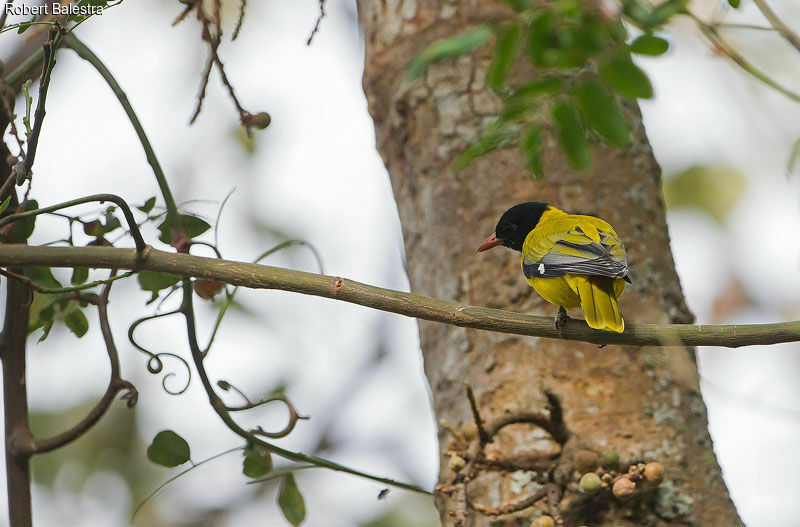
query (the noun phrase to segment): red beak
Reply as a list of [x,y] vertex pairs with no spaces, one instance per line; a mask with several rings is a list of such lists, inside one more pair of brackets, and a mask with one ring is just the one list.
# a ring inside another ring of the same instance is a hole
[[495,234],[493,234],[485,240],[478,249],[477,252],[481,252],[490,249],[499,245],[504,241],[497,238]]

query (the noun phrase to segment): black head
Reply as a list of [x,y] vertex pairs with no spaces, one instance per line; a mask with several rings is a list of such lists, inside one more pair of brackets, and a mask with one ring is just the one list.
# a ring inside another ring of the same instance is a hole
[[530,232],[537,224],[549,205],[541,202],[527,202],[513,206],[503,214],[497,224],[494,235],[485,241],[477,251],[480,252],[501,244],[514,250],[521,251],[525,239]]

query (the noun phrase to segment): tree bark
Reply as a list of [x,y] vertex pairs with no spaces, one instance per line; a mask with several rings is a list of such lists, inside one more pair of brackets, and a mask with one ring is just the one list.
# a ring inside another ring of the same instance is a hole
[[[439,432],[441,468],[435,497],[444,525],[526,525],[543,511],[567,525],[741,525],[712,450],[693,349],[681,347],[648,348],[609,346],[510,336],[420,321],[420,336],[426,375],[432,391]],[[660,169],[653,156],[636,106],[629,109],[634,128],[633,142],[623,150],[596,145],[592,171],[580,175],[571,170],[552,140],[545,148],[545,182],[532,181],[517,148],[505,148],[482,157],[457,174],[447,166],[501,107],[483,84],[490,53],[486,51],[430,66],[422,80],[409,83],[404,77],[409,60],[427,44],[476,25],[512,14],[501,2],[426,0],[369,0],[358,5],[366,43],[364,87],[376,128],[377,144],[390,175],[403,228],[410,284],[414,292],[476,305],[554,316],[557,308],[542,301],[522,278],[518,254],[499,249],[476,255],[478,244],[492,232],[500,215],[513,204],[532,200],[548,202],[562,209],[599,216],[613,225],[627,247],[633,283],[620,301],[627,322],[692,322],[672,259],[661,191]],[[607,490],[591,497],[580,494],[572,461],[576,451],[585,449],[600,453],[618,451],[625,468],[629,463],[656,461],[666,467],[667,481],[654,490],[640,491],[630,501],[617,501]],[[520,421],[500,429],[482,451],[480,437],[471,441],[474,419],[465,389],[468,384],[474,389],[477,410],[487,430],[497,429],[503,421]],[[533,505],[509,514],[487,515],[517,508],[528,497]],[[453,450],[468,464],[459,472],[459,459],[449,462]],[[468,438],[458,437],[461,428]]]

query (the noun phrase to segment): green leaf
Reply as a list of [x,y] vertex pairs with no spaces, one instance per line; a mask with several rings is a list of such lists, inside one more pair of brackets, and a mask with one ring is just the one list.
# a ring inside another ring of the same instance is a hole
[[541,66],[545,64],[545,59],[548,48],[548,41],[551,36],[554,19],[552,12],[545,12],[534,19],[531,23],[528,38],[528,51],[534,64]]
[[606,29],[610,37],[614,40],[618,42],[622,42],[628,40],[628,31],[626,27],[621,18],[617,18],[617,19],[606,24]]
[[533,97],[543,95],[549,95],[558,91],[561,87],[563,83],[561,79],[557,77],[545,77],[522,85],[515,91],[512,97]]
[[557,92],[561,89],[562,83],[561,79],[554,77],[545,77],[522,85],[508,97],[500,114],[499,119],[500,122],[507,122],[516,120],[535,109],[534,99],[543,95],[551,95]]
[[90,327],[87,319],[83,312],[77,308],[65,314],[64,322],[68,329],[79,338],[85,335]]
[[180,276],[164,273],[149,271],[142,271],[137,274],[137,279],[142,290],[152,292],[152,295],[148,303],[150,303],[157,299],[159,291],[171,287],[176,284],[181,280]]
[[141,289],[145,291],[159,291],[176,284],[180,281],[180,276],[171,274],[151,271],[141,271],[137,276]]
[[240,125],[238,119],[234,128],[232,129],[233,137],[237,144],[243,148],[247,154],[251,155],[255,153],[256,149],[255,135],[253,134],[248,135],[246,128]]
[[650,11],[637,0],[625,0],[623,3],[623,13],[633,21],[640,25],[647,25],[650,17]]
[[52,273],[51,268],[44,266],[32,266],[25,268],[23,274],[41,286],[51,289],[59,289],[63,287],[61,283],[56,280]]
[[18,30],[18,34],[21,34],[31,27],[36,21],[36,16],[34,16],[27,22],[23,22],[19,24]]
[[601,21],[596,15],[584,14],[578,22],[578,26],[562,28],[558,31],[557,38],[560,50],[554,53],[552,49],[548,55],[552,65],[568,68],[575,68],[584,66],[589,59],[597,53],[612,48],[617,44],[611,41],[611,31],[616,30],[605,21]]
[[[37,216],[32,216],[14,222],[7,237],[3,236],[1,241],[11,241],[16,242],[26,240],[31,236],[34,231]],[[17,212],[25,212],[39,209],[37,200],[30,200]]]
[[578,113],[573,105],[564,101],[560,101],[553,106],[552,114],[556,132],[560,143],[572,167],[581,170],[585,169],[589,166],[591,159],[591,154],[588,141]]
[[520,29],[519,25],[514,24],[500,30],[495,47],[494,56],[487,73],[487,83],[492,90],[499,93],[505,88],[506,81],[516,58],[520,37]]
[[0,204],[0,214],[2,214],[6,209],[10,203],[11,198],[10,194],[3,202],[4,203]]
[[415,56],[410,63],[407,74],[408,79],[412,80],[420,77],[425,71],[429,64],[445,59],[471,53],[483,46],[491,36],[491,29],[487,26],[483,25],[455,36],[434,42]]
[[74,267],[71,278],[71,285],[80,285],[85,283],[88,279],[89,269],[86,267]]
[[30,316],[28,328],[28,336],[40,327],[44,330],[38,342],[43,342],[48,336],[54,324],[55,312],[55,304],[49,301],[45,295],[35,294],[31,306]]
[[175,467],[181,465],[190,459],[190,448],[187,442],[180,436],[172,430],[165,430],[157,433],[151,444],[147,449],[147,457],[153,462],[166,467]]
[[83,308],[87,307],[91,304],[97,304],[101,300],[99,295],[95,293],[88,292],[84,292],[78,300],[79,305]]
[[117,228],[121,227],[121,223],[119,219],[115,216],[116,206],[109,206],[106,210],[104,214],[104,221],[101,227],[101,234],[105,234],[111,232]]
[[591,127],[611,145],[619,147],[628,143],[630,136],[630,130],[617,104],[606,90],[598,83],[590,80],[580,84],[577,89],[577,97],[580,103],[583,114]]
[[646,74],[631,61],[630,57],[623,55],[618,55],[600,68],[600,72],[611,85],[622,95],[632,99],[641,98],[651,98],[653,95],[653,88]]
[[540,124],[533,124],[524,131],[521,146],[522,152],[528,168],[531,172],[532,177],[536,180],[540,180],[544,178],[543,159],[543,144]]
[[52,320],[40,320],[35,327],[29,329],[29,334],[40,327],[44,330],[41,336],[38,341],[38,344],[46,340],[53,327],[54,324]]
[[258,445],[249,446],[244,450],[243,473],[250,478],[260,478],[267,474],[272,468],[271,454]]
[[482,132],[481,136],[455,159],[452,164],[452,168],[455,172],[461,170],[474,160],[496,149],[510,145],[518,135],[517,129],[511,127],[491,126]]
[[153,209],[155,205],[156,201],[156,197],[152,197],[148,199],[147,199],[142,206],[139,206],[136,208],[146,214],[149,214]]
[[656,36],[646,34],[640,36],[631,43],[629,48],[632,53],[643,55],[656,56],[661,55],[668,50],[669,44],[667,40]]
[[657,26],[668,22],[671,17],[683,11],[688,3],[688,0],[667,0],[653,9],[650,14],[647,20],[647,25],[652,26]]
[[738,8],[740,5],[740,0],[728,0],[729,5],[734,8]]
[[[191,239],[205,232],[210,229],[210,225],[206,222],[198,217],[186,214],[184,214],[179,216],[180,221],[185,229],[187,237]],[[172,243],[172,235],[169,224],[168,219],[166,219],[157,227],[161,234],[158,239],[166,244],[171,245]]]
[[88,235],[97,237],[102,236],[102,226],[99,220],[93,220],[88,222],[83,223],[83,229],[84,233]]
[[303,498],[296,485],[294,476],[291,472],[283,477],[277,500],[279,506],[286,519],[295,527],[299,526],[303,522],[306,513]]

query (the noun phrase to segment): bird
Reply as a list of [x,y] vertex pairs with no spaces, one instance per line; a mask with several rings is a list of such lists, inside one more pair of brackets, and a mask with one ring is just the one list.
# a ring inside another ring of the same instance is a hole
[[521,252],[521,267],[526,280],[544,300],[559,307],[555,325],[560,332],[568,320],[566,309],[581,307],[586,323],[593,329],[624,332],[624,321],[617,301],[624,291],[626,282],[630,283],[626,251],[614,229],[604,220],[589,215],[570,214],[544,202],[528,202],[515,205],[502,214],[493,233],[477,248],[479,253],[500,245]]

